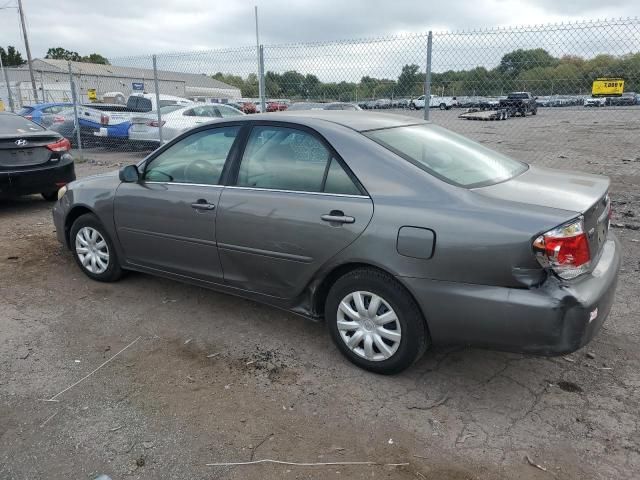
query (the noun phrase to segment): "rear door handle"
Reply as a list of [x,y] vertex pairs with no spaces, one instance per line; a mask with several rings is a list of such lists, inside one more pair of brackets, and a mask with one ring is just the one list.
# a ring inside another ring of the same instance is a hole
[[333,211],[329,213],[331,214],[326,214],[321,216],[321,220],[332,223],[352,224],[355,222],[355,218],[350,216],[346,216],[342,211]]
[[203,199],[199,199],[199,200],[191,204],[191,207],[197,210],[211,210],[215,209],[215,204],[208,203],[207,201]]

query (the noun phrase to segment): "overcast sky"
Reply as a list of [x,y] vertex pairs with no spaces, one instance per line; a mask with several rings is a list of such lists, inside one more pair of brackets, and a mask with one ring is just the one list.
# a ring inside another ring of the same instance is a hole
[[[162,2],[155,0],[113,0],[102,2],[88,2],[84,0],[23,0],[33,57],[43,57],[48,48],[60,46],[84,55],[95,52],[110,57],[152,53],[187,51],[243,46],[255,44],[253,5],[259,6],[261,42],[265,44],[318,41],[368,37],[434,30],[452,30],[591,19],[634,16],[640,13],[637,0],[461,0],[436,1],[416,0],[264,0],[247,1],[235,0],[173,0]],[[0,9],[0,45],[15,45],[25,54],[16,8]],[[0,7],[16,5],[16,0],[0,0]]]

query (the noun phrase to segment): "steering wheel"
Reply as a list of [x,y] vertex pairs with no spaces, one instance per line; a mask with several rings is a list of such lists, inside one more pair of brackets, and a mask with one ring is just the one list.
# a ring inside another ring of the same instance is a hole
[[185,180],[189,183],[199,183],[208,184],[212,183],[213,172],[211,164],[207,161],[203,159],[198,159],[185,166],[184,173]]

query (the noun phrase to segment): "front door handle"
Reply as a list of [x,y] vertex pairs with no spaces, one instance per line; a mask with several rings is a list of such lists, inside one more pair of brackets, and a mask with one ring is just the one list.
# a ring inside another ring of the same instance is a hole
[[327,214],[321,216],[321,220],[331,223],[352,224],[355,222],[355,218],[350,216],[346,216],[342,211],[335,210]]
[[197,210],[211,210],[215,209],[215,204],[208,203],[205,199],[200,199],[195,202],[191,204],[191,207]]

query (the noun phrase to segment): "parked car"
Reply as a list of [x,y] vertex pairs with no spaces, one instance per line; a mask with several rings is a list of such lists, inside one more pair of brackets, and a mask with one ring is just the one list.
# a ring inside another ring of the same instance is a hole
[[288,106],[286,103],[280,102],[268,102],[266,107],[267,111],[268,112],[272,112],[283,111],[287,110]]
[[353,110],[351,111],[359,110],[363,110],[356,104],[341,102],[318,103],[316,102],[298,102],[289,106],[288,111],[313,110]]
[[45,200],[53,201],[57,199],[58,189],[75,179],[74,161],[69,152],[71,147],[68,141],[58,133],[48,130],[34,122],[16,114],[8,112],[0,112],[0,197],[40,193]]
[[[165,111],[161,109],[163,142],[167,142],[184,131],[203,123],[218,119],[245,115],[244,113],[226,104],[200,103],[185,107],[180,105],[177,109],[172,106],[163,107]],[[128,134],[129,140],[134,142],[159,143],[160,139],[157,115],[145,115],[131,118],[131,125]]]
[[58,239],[70,249],[80,269],[92,280],[116,281],[125,270],[136,270],[196,284],[275,305],[312,319],[324,319],[335,344],[350,361],[370,371],[389,374],[409,367],[431,346],[455,343],[552,355],[569,353],[588,343],[601,327],[612,305],[621,257],[619,244],[609,228],[611,205],[607,177],[538,167],[519,162],[426,121],[404,116],[337,111],[305,111],[234,117],[188,130],[137,164],[69,184],[53,211]]
[[43,103],[39,104],[22,106],[24,107],[16,113],[39,124],[41,124],[43,116],[56,114],[72,105],[71,103]]
[[231,102],[226,104],[241,111],[246,114],[250,114],[257,113],[256,106],[253,102]]
[[391,100],[387,98],[382,98],[384,99],[379,99],[375,101],[375,103],[373,107],[375,109],[388,109],[392,107]]
[[592,97],[588,98],[585,98],[583,103],[584,107],[605,107],[607,102],[607,98],[605,97]]
[[[430,95],[429,103],[429,107],[432,108],[436,107],[442,110],[448,110],[457,105],[457,97],[447,97],[432,95]],[[425,108],[426,96],[422,95],[410,101],[409,106],[410,109],[421,109]]]
[[512,92],[508,94],[506,99],[501,99],[499,102],[499,107],[505,109],[509,110],[510,115],[513,116],[519,114],[524,117],[528,113],[536,116],[538,107],[535,97],[529,92]]
[[607,105],[616,106],[629,106],[637,104],[637,96],[635,92],[624,92],[621,96],[613,97],[607,97],[606,102]]

